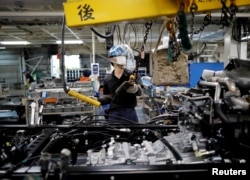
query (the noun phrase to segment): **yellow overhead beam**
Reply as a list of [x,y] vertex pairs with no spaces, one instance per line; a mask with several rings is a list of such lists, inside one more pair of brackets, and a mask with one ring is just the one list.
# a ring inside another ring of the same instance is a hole
[[146,19],[169,15],[175,15],[178,11],[177,5],[177,1],[175,0],[168,1],[164,0],[105,0],[81,0],[64,3],[64,9],[66,20],[67,26],[72,27],[76,27],[88,25],[93,25],[97,24],[117,22],[124,21],[130,21],[140,19]]
[[[141,19],[152,19],[162,17],[167,17],[174,16],[178,13],[180,6],[181,2],[185,2],[185,11],[189,14],[189,8],[194,1],[198,7],[197,12],[217,10],[222,8],[221,0],[123,0],[125,1],[117,0],[69,0],[63,4],[66,19],[66,23],[68,27],[79,27],[83,26],[117,22],[138,20]],[[250,0],[235,0],[236,6],[245,6],[250,5]],[[231,0],[227,0],[226,3],[227,7],[229,7]]]

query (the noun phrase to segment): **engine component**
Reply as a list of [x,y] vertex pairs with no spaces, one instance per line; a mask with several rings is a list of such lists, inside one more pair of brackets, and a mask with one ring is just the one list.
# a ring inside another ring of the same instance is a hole
[[[250,158],[249,152],[250,142],[250,136],[249,131],[250,127],[249,106],[250,101],[248,79],[245,73],[248,63],[237,60],[229,65],[223,72],[212,72],[205,71],[197,86],[184,92],[176,92],[171,99],[178,100],[179,104],[175,107],[168,108],[165,103],[166,113],[152,118],[148,123],[142,124],[125,125],[109,124],[105,122],[92,123],[86,119],[80,120],[78,124],[63,126],[36,127],[38,128],[26,127],[22,129],[18,127],[0,128],[0,178],[10,177],[13,173],[16,177],[22,177],[28,174],[37,173],[44,177],[58,177],[106,175],[122,178],[121,174],[146,175],[167,174],[171,177],[177,176],[184,179],[193,175],[200,177],[211,174],[211,167],[221,166],[225,169],[236,167],[246,171]],[[243,76],[232,77],[236,73]]]

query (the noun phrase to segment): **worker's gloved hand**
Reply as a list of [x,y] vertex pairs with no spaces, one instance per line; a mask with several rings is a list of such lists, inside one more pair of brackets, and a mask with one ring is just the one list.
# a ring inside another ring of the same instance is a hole
[[126,93],[136,93],[138,90],[138,85],[137,84],[133,84],[133,85],[129,87],[126,91],[128,92]]
[[102,104],[100,105],[110,104],[112,100],[111,97],[105,96],[101,96],[96,99]]
[[88,96],[92,99],[97,100],[97,97],[93,96]]

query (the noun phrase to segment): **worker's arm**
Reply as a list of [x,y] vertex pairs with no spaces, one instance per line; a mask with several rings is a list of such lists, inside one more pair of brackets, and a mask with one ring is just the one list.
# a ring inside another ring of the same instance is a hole
[[30,83],[30,79],[28,77],[26,80],[26,85],[28,85]]
[[97,98],[97,100],[102,104],[100,105],[110,104],[112,99],[111,95],[104,95],[102,96]]

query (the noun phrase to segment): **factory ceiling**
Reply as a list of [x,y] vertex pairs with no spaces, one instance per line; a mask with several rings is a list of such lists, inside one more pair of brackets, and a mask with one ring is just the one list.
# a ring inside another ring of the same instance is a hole
[[[0,42],[11,41],[27,41],[32,44],[26,47],[53,44],[62,39],[62,28],[64,13],[63,4],[66,0],[0,0]],[[128,43],[136,49],[140,49],[145,39],[146,28],[145,23],[149,21],[145,19],[146,20],[121,22],[116,23],[114,29],[114,24],[104,24],[92,26],[85,26],[77,28],[70,28],[66,25],[64,32],[64,40],[81,40],[85,49],[92,49],[95,44],[96,53],[106,53],[106,38],[97,35],[93,32],[93,28],[100,34],[105,34],[114,30],[114,39],[117,41]],[[211,21],[208,25],[204,26],[204,18],[207,14],[203,13],[195,14],[193,30],[202,30],[198,33],[193,35],[193,42],[210,42],[214,43],[223,42],[225,33],[227,33],[230,28],[224,26],[220,23],[221,19],[221,10],[216,10],[211,13]],[[151,50],[155,45],[160,35],[164,19],[152,19],[152,26],[147,36],[147,41],[146,50]],[[250,15],[250,6],[245,7],[240,7],[236,15],[238,17],[248,18]],[[192,15],[188,13],[187,18],[189,27],[192,21]],[[168,32],[166,28],[163,32],[162,36],[168,36]],[[4,46],[1,43],[0,46]]]

